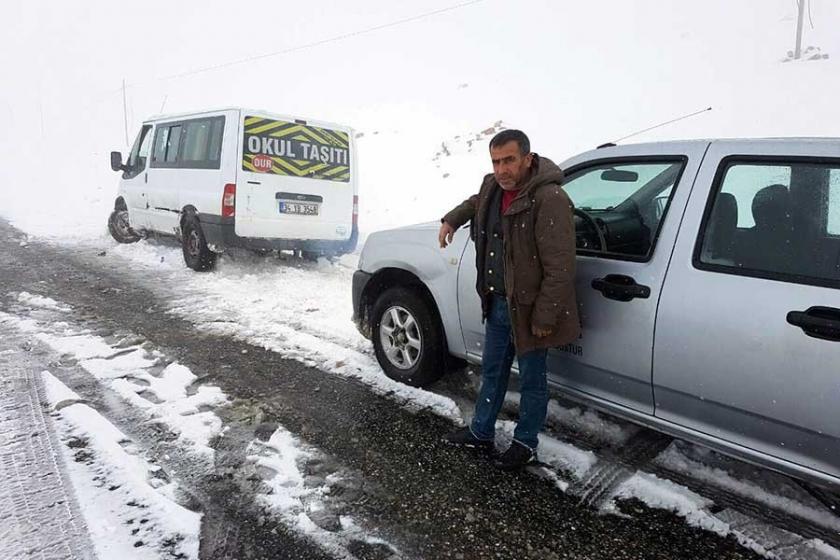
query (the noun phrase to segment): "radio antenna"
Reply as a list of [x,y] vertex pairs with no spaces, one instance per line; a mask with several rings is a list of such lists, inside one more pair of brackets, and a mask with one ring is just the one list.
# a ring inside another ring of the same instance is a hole
[[124,123],[126,146],[130,146],[129,141],[128,133],[127,114],[126,87],[126,83],[123,77],[122,86],[122,91],[124,114]]
[[613,142],[613,144],[617,144],[617,143],[627,139],[652,130],[701,114],[708,111],[712,110],[712,106],[674,119],[673,119],[639,131],[633,133],[618,139]]

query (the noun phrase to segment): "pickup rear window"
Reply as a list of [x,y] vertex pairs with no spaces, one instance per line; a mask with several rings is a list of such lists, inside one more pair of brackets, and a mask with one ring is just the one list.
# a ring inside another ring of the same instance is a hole
[[722,164],[700,235],[694,263],[702,268],[737,274],[819,285],[840,285],[840,163],[798,159],[787,161],[755,161],[731,159]]

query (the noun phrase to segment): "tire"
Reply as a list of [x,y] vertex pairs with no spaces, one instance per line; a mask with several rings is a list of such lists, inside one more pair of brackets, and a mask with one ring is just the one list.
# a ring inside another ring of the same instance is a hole
[[206,271],[211,270],[214,266],[217,258],[217,254],[210,250],[206,242],[199,220],[195,215],[190,213],[185,216],[182,228],[182,245],[184,260],[187,266],[196,271]]
[[301,258],[306,261],[311,262],[318,262],[320,258],[324,258],[331,262],[338,258],[335,253],[331,252],[309,251],[301,251]]
[[797,483],[824,506],[829,511],[840,518],[840,489],[831,489],[824,487],[819,487],[804,481],[796,479]]
[[117,242],[127,244],[136,242],[142,237],[130,227],[129,220],[128,211],[124,209],[115,209],[108,218],[108,229],[111,235]]
[[301,258],[306,261],[313,262],[317,262],[322,253],[315,251],[301,251]]
[[445,347],[443,330],[435,310],[417,291],[401,287],[393,287],[382,293],[377,299],[372,307],[371,316],[373,320],[372,339],[377,360],[388,377],[411,386],[420,387],[426,386],[438,380],[445,372]]

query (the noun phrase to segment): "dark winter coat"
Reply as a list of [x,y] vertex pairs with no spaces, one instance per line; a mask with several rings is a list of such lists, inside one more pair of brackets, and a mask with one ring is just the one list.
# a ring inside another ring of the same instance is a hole
[[[575,291],[575,233],[572,202],[561,187],[563,176],[562,170],[551,161],[535,154],[532,165],[532,176],[522,187],[502,218],[504,236],[505,286],[517,356],[536,349],[562,346],[576,340],[581,333]],[[485,287],[486,232],[487,214],[493,192],[500,187],[492,173],[485,177],[478,194],[471,197],[444,216],[443,220],[456,229],[471,220],[471,234],[476,246],[477,286],[485,319],[489,310],[490,296]],[[539,339],[532,334],[532,326],[552,330],[549,336]]]

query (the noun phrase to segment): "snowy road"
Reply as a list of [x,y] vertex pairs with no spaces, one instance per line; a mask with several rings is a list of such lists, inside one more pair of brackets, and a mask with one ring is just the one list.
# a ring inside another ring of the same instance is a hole
[[[32,349],[25,335],[4,330],[0,345],[0,459],[0,514],[4,527],[0,532],[0,558],[44,557],[91,559],[95,558],[83,519],[77,508],[72,487],[65,469],[61,468],[61,446],[40,403],[45,397],[43,383],[39,383],[39,369],[29,355]],[[52,538],[46,539],[41,531],[44,526],[53,526]]]
[[[20,353],[46,388],[46,403],[83,516],[100,559],[112,545],[125,558],[410,558],[840,558],[838,551],[821,539],[839,535],[840,521],[790,482],[557,400],[552,401],[549,433],[541,442],[543,466],[513,476],[494,471],[486,458],[441,446],[440,437],[469,414],[476,373],[462,370],[429,392],[397,385],[381,375],[367,343],[349,321],[351,260],[334,265],[256,260],[246,255],[223,259],[218,271],[200,276],[184,269],[177,246],[144,242],[119,248],[109,241],[69,246],[35,242],[0,221],[0,335],[24,342],[8,347],[7,360]],[[736,509],[739,499],[795,514],[788,532]],[[662,477],[691,474],[696,487],[725,485],[720,492],[731,499],[716,502]],[[151,529],[140,547],[134,537],[137,504],[144,506]],[[512,403],[500,431],[509,433]],[[84,477],[101,483],[85,490]],[[81,445],[85,461],[73,460]]]

